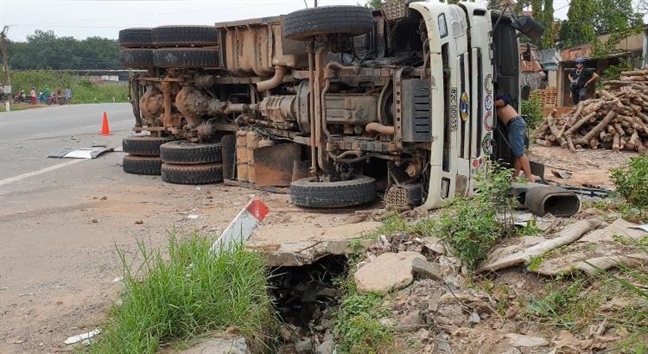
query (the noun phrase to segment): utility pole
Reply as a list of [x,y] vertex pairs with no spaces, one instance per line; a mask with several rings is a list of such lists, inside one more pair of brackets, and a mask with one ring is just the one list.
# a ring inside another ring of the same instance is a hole
[[0,34],[0,41],[2,46],[1,50],[3,66],[2,69],[2,80],[3,92],[7,95],[7,99],[5,102],[6,110],[10,111],[11,91],[10,87],[11,83],[9,72],[8,62],[7,45],[7,35],[9,28],[8,26],[5,26]]

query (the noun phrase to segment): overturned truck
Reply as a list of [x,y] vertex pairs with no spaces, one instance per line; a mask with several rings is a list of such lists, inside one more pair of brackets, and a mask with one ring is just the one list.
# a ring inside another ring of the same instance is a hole
[[374,201],[378,190],[385,191],[385,200],[389,205],[435,208],[457,195],[471,194],[474,175],[488,158],[509,160],[508,150],[493,110],[495,89],[509,93],[514,106],[519,106],[519,64],[518,31],[534,39],[542,35],[542,27],[526,17],[516,18],[494,12],[478,4],[465,2],[454,5],[436,2],[391,0],[375,11],[360,6],[339,6],[308,8],[279,17],[220,23],[210,26],[171,26],[125,29],[120,32],[121,60],[126,67],[138,69],[131,77],[130,94],[136,123],[133,131],[147,135],[124,138],[124,169],[130,173],[160,174],[166,182],[194,184],[232,181],[257,187],[290,187],[291,200],[298,206],[319,208],[352,206]]

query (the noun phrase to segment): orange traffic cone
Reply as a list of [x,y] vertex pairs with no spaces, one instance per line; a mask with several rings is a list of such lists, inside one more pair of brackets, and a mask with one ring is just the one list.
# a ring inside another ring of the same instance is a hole
[[112,135],[110,131],[107,114],[105,111],[103,114],[103,119],[101,133],[100,131],[99,135],[106,136]]

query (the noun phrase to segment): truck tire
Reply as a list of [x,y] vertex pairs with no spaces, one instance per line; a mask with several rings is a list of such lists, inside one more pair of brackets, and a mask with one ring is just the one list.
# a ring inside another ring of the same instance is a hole
[[164,144],[160,146],[160,157],[165,163],[181,165],[193,165],[214,163],[222,161],[222,149],[221,144],[216,143],[212,144],[193,143],[185,141],[175,141]]
[[124,172],[132,174],[145,175],[160,175],[162,162],[159,157],[148,157],[129,155],[125,155],[123,159],[123,168]]
[[317,35],[340,34],[355,36],[365,34],[373,30],[374,26],[373,17],[371,10],[367,8],[359,6],[331,6],[327,7],[318,7],[305,9],[293,12],[285,16],[283,30],[284,36],[289,39],[302,41],[307,40]]
[[129,48],[148,47],[152,46],[152,33],[151,28],[127,28],[119,31],[119,44],[123,47]]
[[120,48],[120,53],[119,58],[122,65],[127,68],[147,68],[153,66],[153,49],[133,48]]
[[223,167],[224,179],[230,179],[234,180],[236,175],[236,136],[232,134],[226,135],[221,138],[222,154]]
[[218,32],[215,26],[160,26],[152,29],[152,41],[157,47],[210,46],[216,46],[218,43]]
[[292,203],[300,207],[313,208],[334,208],[355,206],[372,202],[376,199],[375,179],[367,176],[356,176],[354,179],[345,181],[331,182],[317,182],[307,178],[302,179],[292,182],[290,186],[290,195]]
[[123,138],[122,147],[124,152],[133,155],[141,156],[158,157],[160,156],[160,145],[173,141],[173,138],[163,137],[139,136],[134,136],[132,137]]
[[156,49],[153,53],[153,62],[156,67],[165,68],[194,68],[219,67],[219,52],[217,48],[165,48],[163,49]]
[[222,164],[185,165],[178,165],[163,163],[161,169],[162,180],[169,183],[180,184],[204,184],[222,182],[223,180],[223,168]]

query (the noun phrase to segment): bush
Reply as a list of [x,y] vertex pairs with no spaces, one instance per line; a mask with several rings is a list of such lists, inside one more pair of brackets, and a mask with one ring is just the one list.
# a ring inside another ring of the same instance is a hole
[[238,249],[231,253],[210,254],[211,241],[207,238],[195,236],[183,241],[170,237],[167,255],[163,255],[159,249],[151,250],[139,242],[139,254],[142,258],[142,264],[136,271],[125,259],[124,251],[119,251],[124,268],[124,290],[122,296],[123,303],[121,307],[114,306],[98,342],[90,347],[89,351],[99,353],[155,353],[162,344],[178,340],[182,341],[212,331],[223,331],[232,325],[243,335],[250,340],[253,347],[260,348],[267,340],[276,337],[277,324],[272,302],[267,290],[267,275],[262,256]]
[[617,192],[630,204],[644,211],[648,209],[648,155],[642,155],[630,158],[628,166],[611,170],[611,181],[615,184]]
[[539,125],[543,121],[544,117],[543,115],[544,105],[543,99],[539,91],[535,90],[531,94],[529,100],[523,100],[521,103],[521,113],[525,120],[528,126],[533,129]]
[[501,236],[515,236],[515,228],[512,215],[514,201],[508,195],[512,180],[512,170],[503,168],[493,163],[489,168],[486,175],[479,177],[479,192],[473,198],[456,198],[449,207],[443,209],[439,217],[434,223],[433,230],[451,247],[453,254],[467,264],[469,268],[476,268],[480,262],[486,258],[488,252]]

